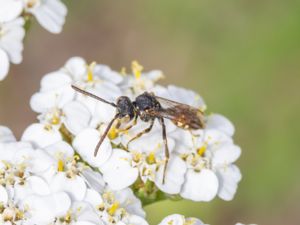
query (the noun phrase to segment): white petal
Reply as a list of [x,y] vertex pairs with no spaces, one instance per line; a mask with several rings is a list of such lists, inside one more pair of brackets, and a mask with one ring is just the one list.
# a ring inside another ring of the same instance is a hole
[[9,65],[9,60],[8,56],[5,51],[3,51],[0,47],[0,66],[1,64],[0,69],[0,81],[4,79],[7,75],[9,70],[10,64]]
[[212,163],[213,167],[222,166],[230,164],[236,161],[239,157],[241,153],[241,150],[239,146],[233,145],[224,145],[219,148],[221,149],[216,150],[212,159]]
[[39,149],[35,151],[34,156],[31,161],[31,168],[30,168],[32,172],[40,174],[40,173],[44,172],[50,168],[52,166],[56,164],[56,160],[52,157],[45,151],[43,150],[39,150]]
[[174,214],[170,215],[164,218],[159,225],[170,225],[168,224],[177,225],[184,225],[185,221],[185,220],[184,216],[177,214]]
[[196,172],[192,170],[189,170],[186,175],[186,181],[183,187],[181,194],[182,197],[188,199],[195,201],[210,201],[216,196],[218,189],[218,181],[217,177],[213,171],[206,169],[204,169],[199,172]]
[[164,76],[162,71],[158,70],[154,70],[150,71],[143,75],[147,76],[147,78],[155,82],[163,78]]
[[183,88],[172,85],[169,85],[168,87],[168,91],[169,97],[167,96],[163,96],[175,101],[182,103],[198,108],[205,109],[205,104],[203,100],[198,94],[193,91]]
[[59,71],[55,71],[47,74],[42,78],[41,83],[41,90],[42,92],[51,91],[57,89],[64,88],[68,85],[71,85],[72,81],[72,80],[68,75],[63,72]]
[[168,193],[169,194],[177,194],[180,192],[183,182],[184,184],[186,169],[186,165],[185,163],[180,157],[176,156],[171,156],[168,165],[166,172],[165,182],[166,183],[162,184],[163,176],[164,165],[160,167],[160,168],[155,178],[155,182],[158,188],[164,192]]
[[103,200],[101,196],[97,191],[99,191],[99,190],[87,189],[86,195],[84,201],[88,202],[93,206],[95,207],[101,204],[102,202],[103,204]]
[[187,218],[186,221],[187,224],[200,225],[205,225],[202,221],[196,218]]
[[49,146],[45,147],[45,149],[44,149],[48,154],[53,156],[53,158],[57,158],[58,154],[60,158],[60,159],[64,159],[64,160],[72,158],[74,154],[74,150],[73,149],[67,142],[63,141],[59,141],[59,142],[53,144]]
[[233,144],[233,139],[229,136],[222,132],[218,130],[212,129],[205,129],[204,132],[204,138],[200,138],[202,142],[204,141],[209,147],[216,148],[214,147],[218,148],[220,145],[227,144]]
[[90,169],[86,169],[81,172],[81,175],[85,180],[89,187],[93,189],[99,191],[97,192],[102,192],[104,189],[106,184],[105,183],[102,176],[99,172],[93,171],[93,170],[89,168]]
[[16,151],[13,157],[13,162],[17,164],[21,164],[25,162],[27,164],[34,156],[35,158],[35,151],[31,146],[27,146],[29,147],[20,148]]
[[94,75],[98,77],[102,80],[104,80],[117,84],[121,83],[123,79],[122,75],[112,70],[111,69],[111,68],[105,65],[104,65],[99,64],[95,66],[94,71]]
[[174,141],[175,139],[175,146],[174,151],[175,151],[181,154],[189,153],[190,151],[190,149],[192,149],[194,145],[193,138],[191,132],[181,129],[177,129],[169,134],[168,133],[168,137],[171,137]]
[[148,225],[148,222],[144,219],[141,217],[134,215],[130,215],[129,220],[129,224],[136,225]]
[[225,117],[219,114],[213,114],[209,116],[208,117],[206,125],[206,128],[209,129],[215,129],[219,130],[223,132],[229,136],[233,136],[233,135],[235,131],[233,124]]
[[108,138],[105,138],[102,144],[96,157],[94,157],[94,151],[96,146],[100,139],[100,136],[98,131],[94,129],[88,128],[81,132],[75,137],[73,141],[73,145],[76,150],[84,160],[94,167],[98,167],[108,160],[112,152],[112,148]]
[[[88,203],[84,202],[74,202],[72,207],[72,211],[76,214],[76,220],[81,222],[77,222],[76,224],[96,224],[94,225],[101,224],[100,222],[99,224],[100,219],[93,207]],[[88,221],[90,222],[87,222]]]
[[86,62],[83,58],[79,57],[71,57],[66,63],[64,67],[64,68],[69,75],[75,80],[80,80],[86,74],[87,70],[87,66]]
[[37,19],[38,21],[41,25],[43,27],[50,32],[55,33],[60,33],[65,22],[65,17],[67,13],[67,9],[65,5],[59,0],[49,0],[42,2],[39,6],[30,11]]
[[183,225],[187,224],[194,225],[204,225],[204,223],[200,220],[196,218],[185,218],[184,216],[177,214],[172,214],[174,215],[170,215],[163,219],[163,221],[158,225],[171,225],[169,224],[176,225]]
[[[151,152],[155,150],[162,149],[163,152],[164,150],[164,142],[163,140],[161,128],[159,128],[160,130],[156,132],[153,130],[139,138],[133,141],[129,144],[129,149],[134,151],[143,152]],[[168,147],[170,152],[172,152],[175,146],[175,143],[173,139],[169,137],[167,137],[168,143]],[[148,123],[146,127],[150,126],[149,125]],[[144,126],[143,131],[145,128]]]
[[120,203],[121,207],[125,208],[128,213],[133,215],[137,215],[140,217],[145,218],[146,214],[142,208],[142,205],[140,200],[136,197],[135,196],[133,192],[130,188],[126,188],[119,191],[114,192],[114,195],[117,201]]
[[87,127],[91,117],[89,110],[82,104],[81,103],[76,101],[73,101],[68,103],[64,106],[63,111],[65,115],[65,122],[66,127],[71,133],[76,135],[77,134],[85,128]]
[[219,179],[219,187],[218,196],[222,199],[228,201],[232,200],[236,192],[238,185],[238,184],[242,177],[240,172],[238,168],[234,165],[230,165],[230,166],[223,168],[218,169],[217,174],[217,175]]
[[0,203],[5,204],[8,202],[8,195],[6,190],[1,184],[0,187]]
[[53,129],[47,130],[43,124],[39,124],[35,123],[26,128],[26,129],[23,134],[21,140],[30,142],[36,146],[42,148],[55,143],[61,140],[62,140],[61,134],[57,130]]
[[0,48],[2,48],[7,54],[9,58],[12,63],[19,64],[22,60],[23,43],[23,39],[25,35],[24,24],[25,23],[23,18],[17,18],[17,19],[2,25],[1,29],[3,34],[1,37],[0,42]]
[[124,151],[125,150],[114,149],[112,155],[106,163],[102,165],[100,169],[103,174],[104,179],[109,185],[113,190],[119,190],[127,187],[134,183],[138,176],[138,169],[136,168],[131,167],[130,163],[132,159],[130,154],[129,153]]
[[67,178],[66,174],[62,172],[60,173],[59,173],[55,176],[50,185],[51,190],[56,192],[63,191],[69,194],[72,199],[75,200],[79,201],[83,200],[86,193],[86,185],[84,181],[81,177],[77,176],[74,178]]
[[21,200],[28,196],[33,194],[44,195],[48,195],[50,194],[50,190],[48,184],[41,178],[37,176],[32,176],[27,178],[25,184],[23,185],[15,185],[15,192],[14,199],[17,200]]
[[1,4],[0,11],[0,23],[6,22],[10,21],[14,19],[21,14],[23,7],[22,1],[18,0],[0,0],[0,6]]
[[31,97],[30,102],[31,109],[36,112],[41,113],[46,111],[56,106],[57,99],[57,95],[55,93],[51,92],[39,92],[37,93],[36,93]]
[[16,139],[11,130],[8,128],[4,126],[0,126],[0,142],[11,142],[16,141]]
[[31,148],[31,146],[29,143],[23,142],[9,142],[7,143],[0,143],[0,159],[3,160],[10,162],[12,162],[13,161],[16,154],[16,152],[18,152],[23,149]]
[[30,105],[33,110],[40,113],[44,112],[55,107],[62,108],[67,102],[71,101],[74,97],[75,93],[71,88],[69,85],[67,85],[60,89],[54,89],[50,91],[40,92],[36,93],[31,97],[30,101]]
[[67,194],[63,192],[58,192],[60,193],[56,193],[49,195],[45,196],[41,196],[35,195],[30,196],[23,201],[23,205],[30,210],[28,210],[31,215],[31,218],[32,224],[49,224],[54,221],[55,217],[57,217],[64,216],[68,211],[71,205],[71,200]]

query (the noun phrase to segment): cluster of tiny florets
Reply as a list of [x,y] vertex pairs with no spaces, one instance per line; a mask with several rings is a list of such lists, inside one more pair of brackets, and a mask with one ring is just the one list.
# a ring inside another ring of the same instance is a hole
[[[190,90],[170,85],[165,87],[156,83],[165,76],[158,70],[144,72],[142,66],[135,61],[132,64],[130,72],[123,70],[119,72],[111,70],[108,66],[94,63],[88,64],[83,58],[73,57],[67,61],[63,67],[44,76],[41,82],[40,90],[33,95],[30,101],[31,108],[38,113],[38,122],[30,125],[24,132],[20,142],[16,141],[10,130],[2,126],[0,131],[0,221],[9,221],[13,224],[106,224],[147,224],[142,206],[143,201],[152,202],[173,196],[196,201],[210,201],[217,196],[224,200],[231,200],[234,196],[241,177],[240,171],[234,163],[239,157],[242,150],[233,142],[234,126],[224,115],[207,113],[207,107],[200,95]],[[184,129],[165,119],[170,159],[164,175],[164,169],[166,165],[165,145],[162,136],[162,128],[159,121],[155,121],[151,131],[128,143],[137,134],[150,125],[137,118],[136,123],[122,119],[114,121],[95,158],[93,153],[96,146],[108,125],[116,113],[116,109],[110,105],[76,92],[71,85],[94,94],[112,103],[121,96],[126,96],[133,100],[139,95],[146,91],[167,99],[186,104],[204,113],[205,128],[194,130]],[[203,224],[200,220],[193,218],[185,218],[180,215],[174,214],[164,219],[160,224]],[[125,128],[131,125],[131,129]]]

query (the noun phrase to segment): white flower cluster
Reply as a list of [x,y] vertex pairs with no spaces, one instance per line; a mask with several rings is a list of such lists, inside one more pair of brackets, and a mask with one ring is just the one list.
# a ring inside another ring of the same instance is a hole
[[[96,157],[93,153],[96,146],[117,111],[112,105],[101,102],[75,91],[71,85],[94,94],[110,102],[114,102],[121,96],[127,96],[132,100],[146,91],[161,97],[189,105],[203,112],[206,110],[206,105],[200,96],[192,91],[174,86],[163,87],[155,82],[164,77],[161,71],[142,72],[143,68],[135,60],[132,64],[132,72],[127,74],[124,68],[121,72],[112,71],[108,66],[94,63],[88,64],[83,58],[73,57],[60,69],[45,75],[41,82],[41,89],[32,96],[30,103],[33,110],[38,113],[38,122],[30,125],[23,134],[20,142],[17,142],[13,134],[8,128],[0,126],[0,224],[9,225],[68,225],[107,225],[111,224],[124,225],[148,225],[141,203],[155,202],[169,197],[189,199],[195,201],[210,201],[217,196],[225,200],[231,200],[234,196],[241,177],[239,169],[234,164],[242,151],[233,141],[234,127],[228,119],[218,114],[205,114],[205,128],[196,130],[183,129],[169,120],[165,121],[170,158],[167,165],[161,124],[156,120],[150,131],[133,140],[135,136],[150,125],[140,120],[116,119],[112,125]],[[186,217],[176,214],[164,218],[159,225],[205,225],[200,219]]]
[[9,225],[31,225],[35,224],[42,225],[99,225],[120,224],[145,225],[149,224],[144,219],[145,215],[140,202],[134,195],[131,189],[127,188],[117,191],[111,190],[104,182],[100,173],[92,171],[90,167],[80,161],[80,157],[77,155],[69,144],[63,141],[59,141],[54,144],[43,147],[33,147],[30,142],[16,142],[14,136],[8,128],[4,127],[0,127],[0,224]]
[[41,25],[47,30],[52,33],[57,33],[61,32],[67,12],[65,5],[59,0],[0,0],[0,80],[4,79],[8,73],[10,65],[10,63],[18,64],[22,62],[23,40],[25,33],[25,23],[29,21],[30,17],[34,16]]
[[[101,136],[116,112],[115,108],[108,104],[101,102],[77,92],[71,88],[71,83],[108,101],[115,102],[118,97],[124,95],[132,99],[144,92],[153,92],[158,96],[184,103],[204,111],[207,107],[199,95],[192,91],[174,86],[164,87],[155,83],[164,76],[160,71],[142,72],[143,67],[136,62],[132,62],[132,74],[127,74],[124,70],[120,73],[112,70],[107,66],[94,63],[88,64],[81,57],[73,57],[60,69],[45,75],[41,82],[41,90],[33,95],[30,103],[33,110],[39,113],[39,122],[28,127],[23,135],[22,140],[31,142],[36,147],[42,148],[64,140],[68,142],[86,163],[101,172],[104,180],[112,190],[116,191],[131,187],[140,198],[155,199],[163,193],[166,197],[172,195],[195,201],[210,201],[217,196],[225,200],[230,200],[234,197],[241,175],[238,167],[233,164],[239,158],[241,150],[233,141],[234,128],[231,122],[223,116],[216,114],[205,114],[205,129],[189,130],[177,127],[170,121],[166,120],[167,139],[170,152],[170,158],[166,172],[165,182],[163,182],[163,176],[166,159],[161,124],[156,120],[151,131],[136,139],[128,144],[135,135],[149,126],[149,124],[138,119],[135,125],[133,121],[127,123],[116,120],[100,148],[98,156],[94,157],[93,152]],[[133,126],[128,131],[127,126]]]

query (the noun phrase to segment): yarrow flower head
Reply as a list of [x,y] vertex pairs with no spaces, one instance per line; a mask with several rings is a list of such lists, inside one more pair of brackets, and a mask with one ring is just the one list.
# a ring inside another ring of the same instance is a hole
[[149,224],[144,220],[145,214],[141,207],[141,201],[134,196],[133,191],[128,188],[116,191],[110,189],[104,182],[100,173],[92,170],[74,151],[71,145],[63,141],[59,141],[50,145],[42,147],[23,137],[22,142],[17,142],[11,131],[8,128],[0,126],[0,224],[39,224],[44,225],[55,224],[88,224],[92,225],[117,223],[138,225],[141,224]]
[[33,15],[41,25],[47,30],[52,33],[60,33],[64,24],[67,10],[64,4],[59,0],[0,0],[0,71],[0,81],[4,79],[8,73],[10,65],[9,63],[18,64],[22,62],[23,41],[25,34],[25,24],[30,22],[30,19]]
[[[239,157],[242,150],[233,142],[234,126],[227,118],[219,114],[206,113],[207,107],[200,95],[190,90],[170,85],[166,87],[157,84],[156,82],[163,77],[162,72],[156,70],[145,73],[142,66],[135,61],[132,64],[132,73],[112,71],[108,66],[94,63],[90,64],[80,57],[72,57],[62,68],[48,74],[42,79],[40,91],[33,95],[30,102],[32,109],[38,113],[39,122],[28,127],[23,135],[22,140],[31,142],[36,147],[44,148],[63,140],[68,142],[80,157],[84,161],[102,174],[104,180],[112,190],[119,191],[130,186],[139,197],[154,200],[163,194],[167,197],[172,195],[196,201],[210,201],[217,196],[225,200],[232,200],[234,196],[241,177],[240,171],[234,163]],[[155,120],[153,124],[143,121],[139,118],[134,119],[126,117],[118,119],[111,123],[112,119],[116,113],[116,109],[112,106],[120,96],[126,96],[132,101],[144,92],[150,93],[176,103],[183,103],[194,109],[201,114],[201,122],[205,125],[196,129],[190,129],[180,122],[165,119],[166,137],[169,154],[169,161],[166,160],[166,142],[163,137],[161,121]],[[92,93],[113,104],[107,104],[102,101],[98,101],[75,91],[70,85],[74,85],[82,90]],[[94,149],[108,126],[111,127],[100,148],[99,153],[95,158],[93,154]]]

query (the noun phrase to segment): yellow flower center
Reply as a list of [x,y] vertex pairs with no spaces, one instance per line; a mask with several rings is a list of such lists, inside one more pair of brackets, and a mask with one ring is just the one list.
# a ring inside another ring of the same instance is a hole
[[108,210],[109,215],[113,216],[118,208],[119,208],[120,204],[118,202],[114,202],[110,208]]
[[87,80],[88,82],[92,82],[94,77],[93,74],[94,67],[96,66],[96,62],[92,62],[91,64],[87,66]]
[[64,170],[64,162],[62,160],[58,160],[57,170],[60,172],[63,172]]
[[141,75],[143,69],[143,66],[138,63],[137,61],[133,61],[131,67],[132,67],[132,71],[136,79],[138,79],[142,76]]
[[152,164],[156,163],[155,153],[153,152],[151,152],[148,156],[146,160],[147,160],[147,163],[151,165]]
[[207,148],[207,147],[208,146],[204,145],[202,146],[199,148],[198,148],[197,152],[199,156],[203,156]]
[[51,120],[51,124],[56,125],[58,125],[60,123],[60,119],[58,115],[56,114],[54,114]]

